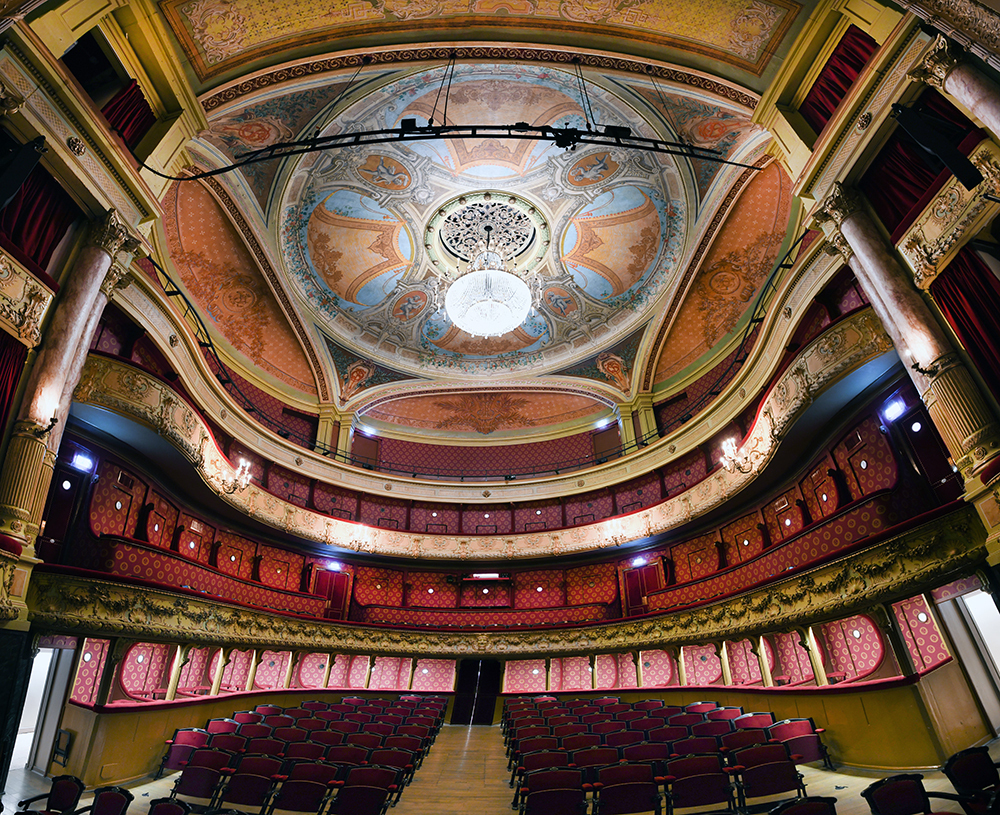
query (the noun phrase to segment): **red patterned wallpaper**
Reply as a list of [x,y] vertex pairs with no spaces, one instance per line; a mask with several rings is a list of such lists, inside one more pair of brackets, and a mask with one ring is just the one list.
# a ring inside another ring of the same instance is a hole
[[118,681],[125,695],[132,698],[149,700],[153,699],[153,691],[166,688],[176,647],[161,643],[137,643],[128,649],[119,666]]
[[545,691],[546,679],[545,662],[544,658],[534,660],[514,660],[505,662],[504,685],[503,690],[507,693],[536,693]]
[[368,671],[369,658],[366,656],[351,656],[348,676],[347,687],[352,688],[364,688]]
[[457,661],[453,660],[420,659],[417,663],[413,678],[412,690],[426,692],[451,692],[454,688]]
[[305,476],[272,463],[268,471],[266,487],[270,492],[295,505],[304,507],[309,505],[311,486],[311,479]]
[[561,504],[557,501],[539,501],[516,505],[514,509],[514,526],[516,532],[523,532],[535,530],[544,530],[560,528],[564,526]]
[[633,512],[660,502],[663,498],[662,489],[662,483],[658,472],[652,472],[646,475],[636,478],[621,485],[616,494],[617,511],[621,514]]
[[561,661],[557,658],[550,659],[549,672],[549,690],[561,689],[562,683]]
[[411,510],[410,523],[410,530],[440,534],[458,534],[461,528],[461,514],[458,508],[452,505],[425,503],[415,503]]
[[569,496],[564,500],[567,525],[571,526],[599,521],[614,514],[613,500],[609,491],[604,490]]
[[[552,660],[553,681],[551,690],[571,691],[592,690],[592,678],[588,656],[575,656]],[[555,685],[555,664],[558,660],[559,666],[559,685]]]
[[[758,659],[751,649],[751,644],[749,640],[727,641],[726,646],[730,669],[734,685],[759,685],[763,682]],[[769,667],[773,672],[775,665],[775,654],[770,644],[765,638],[764,643],[764,651]]]
[[178,540],[178,548],[179,554],[188,559],[204,564],[209,564],[212,545],[215,539],[215,528],[201,520],[181,510],[179,524],[182,528]]
[[808,653],[799,641],[798,634],[782,632],[772,635],[775,646],[775,664],[772,670],[772,677],[784,676],[788,678],[788,684],[799,684],[813,679],[813,673]]
[[349,655],[340,654],[335,657],[334,664],[331,670],[328,687],[333,688],[345,688],[349,686],[349,677],[351,658]]
[[596,688],[601,689],[610,689],[618,686],[618,670],[617,655],[609,654],[602,654],[597,656],[595,660]]
[[549,569],[535,571],[517,572],[513,574],[514,590],[514,607],[518,609],[544,608],[564,605],[566,595],[566,591],[564,587],[566,576],[562,570]]
[[357,516],[357,500],[359,494],[343,488],[317,481],[313,487],[313,504],[317,511],[346,520],[355,520]]
[[287,667],[291,654],[287,651],[277,652],[266,650],[261,656],[255,678],[254,687],[258,689],[265,689],[282,688]]
[[38,641],[38,648],[63,649],[74,650],[79,646],[79,641],[77,637],[59,634],[44,634],[39,636]]
[[608,562],[570,569],[565,572],[566,588],[566,605],[571,606],[599,603],[607,604],[618,600],[618,579],[616,563]]
[[448,578],[453,576],[442,573],[426,572],[408,572],[406,578],[408,586],[405,596],[405,602],[408,607],[430,608],[446,608],[453,609],[458,606],[459,588],[456,582],[448,583]]
[[[243,691],[246,687],[252,653],[250,650],[242,651],[234,649],[230,655],[230,660],[223,672],[222,688],[231,691]],[[216,650],[210,663],[208,675],[214,677],[221,654]]]
[[637,680],[636,665],[632,658],[632,654],[617,654],[612,656],[614,657],[617,669],[617,680],[616,687],[623,688],[638,688]]
[[369,688],[377,690],[406,690],[410,664],[410,658],[379,656],[375,660],[369,683]]
[[541,609],[510,610],[506,609],[430,609],[371,606],[365,607],[361,616],[362,622],[398,625],[447,627],[452,626],[466,627],[471,626],[483,627],[501,625],[511,626],[516,625],[532,626],[604,620],[608,618],[607,607],[603,604]]
[[977,575],[970,575],[933,590],[931,594],[933,601],[938,604],[962,595],[982,588],[982,583],[980,579]]
[[881,634],[871,619],[863,615],[856,615],[851,617],[825,624],[814,629],[821,632],[823,643],[827,656],[826,668],[828,676],[832,673],[844,673],[844,681],[860,680],[873,673],[881,664],[884,654],[884,649]]
[[[98,468],[98,481],[94,488],[90,509],[91,528],[95,535],[103,534],[130,537],[134,537],[136,524],[141,507],[145,486],[134,474],[125,470],[113,462],[105,460],[101,462]],[[128,480],[134,482],[130,486]]]
[[177,507],[156,492],[150,492],[148,500],[152,504],[152,508],[147,518],[145,539],[153,545],[168,549],[171,545],[174,531],[178,523],[179,513]]
[[252,580],[253,570],[253,561],[256,550],[256,545],[247,539],[227,531],[221,531],[218,535],[217,568],[224,573],[245,580]]
[[666,496],[672,496],[697,483],[704,479],[708,475],[704,456],[698,451],[694,451],[665,466],[661,471]]
[[384,569],[358,565],[355,569],[354,590],[354,601],[362,605],[402,606],[403,601],[403,572],[392,569]]
[[286,550],[261,545],[260,552],[261,558],[259,568],[259,577],[262,584],[271,587],[291,591],[299,591],[302,572],[304,567],[305,559],[302,555]]
[[642,651],[640,655],[642,670],[643,687],[662,687],[676,683],[675,661],[667,652],[660,650]]
[[885,438],[879,429],[880,423],[875,416],[867,418],[851,431],[835,446],[833,454],[839,468],[845,475],[852,497],[856,499],[880,490],[889,489],[896,484],[898,477],[897,465]]
[[94,704],[101,680],[110,643],[109,640],[87,638],[83,642],[78,659],[77,671],[70,700],[85,705]]
[[593,445],[590,431],[554,440],[516,444],[481,446],[436,445],[385,438],[379,440],[379,466],[403,469],[414,467],[426,472],[435,469],[452,472],[499,474],[529,472],[579,459],[593,461]]
[[710,685],[721,681],[722,675],[721,662],[712,645],[692,645],[683,647],[683,652],[686,675],[688,685]]
[[510,506],[485,505],[475,508],[467,508],[461,515],[461,528],[462,534],[509,534],[513,528],[513,515]]
[[305,654],[300,660],[296,670],[297,687],[305,688],[322,688],[329,655],[322,653]]
[[211,659],[218,649],[205,647],[206,648],[192,648],[189,653],[187,663],[182,667],[178,689],[182,692],[206,687],[210,688],[212,683],[212,676],[207,673]]
[[893,605],[894,614],[901,630],[910,657],[915,667],[920,671],[926,670],[949,659],[950,655],[938,629],[932,612],[923,596],[917,596]]
[[765,505],[762,511],[772,545],[790,537],[801,531],[806,524],[804,514],[796,502],[803,499],[798,487],[794,486],[783,494]]
[[[718,549],[716,545],[718,537],[715,533],[709,533],[673,546],[669,549],[669,556],[673,563],[676,583],[683,583],[699,579],[715,572],[719,569]],[[656,595],[650,594],[650,609],[652,609],[652,597]]]
[[360,513],[358,517],[359,521],[371,526],[394,529],[406,529],[407,506],[406,502],[377,495],[363,494],[360,499]]
[[762,523],[761,513],[753,512],[726,526],[722,530],[721,538],[725,545],[726,561],[727,565],[733,565],[750,560],[763,552],[765,541],[763,531],[757,527]]
[[459,604],[461,608],[512,608],[512,587],[506,583],[490,583],[469,581],[461,584]]

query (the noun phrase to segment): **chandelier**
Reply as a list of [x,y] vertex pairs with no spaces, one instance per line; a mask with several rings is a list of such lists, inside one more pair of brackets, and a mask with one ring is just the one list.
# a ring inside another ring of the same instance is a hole
[[505,261],[500,249],[490,249],[491,224],[483,227],[486,234],[486,240],[464,274],[452,283],[445,296],[445,311],[454,325],[475,337],[499,337],[515,329],[523,323],[532,305],[531,291],[525,281],[505,270]]

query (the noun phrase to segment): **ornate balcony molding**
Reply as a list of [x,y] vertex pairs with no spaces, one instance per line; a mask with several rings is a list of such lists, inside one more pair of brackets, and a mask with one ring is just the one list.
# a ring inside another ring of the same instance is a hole
[[493,633],[421,632],[328,623],[281,616],[153,589],[36,570],[29,586],[29,618],[35,628],[91,636],[112,636],[248,647],[414,656],[460,656],[486,654],[507,658],[598,653],[653,648],[718,639],[741,639],[838,618],[906,597],[971,571],[986,560],[985,531],[972,506],[963,508],[851,555],[725,601],[690,610],[632,621],[549,630],[507,631]]
[[53,299],[53,293],[41,284],[34,276],[8,255],[0,251],[0,323],[9,333],[20,338],[22,342],[30,348],[36,347],[41,341],[40,329],[45,313]]
[[[226,495],[225,486],[233,476],[233,467],[213,442],[209,429],[197,414],[164,382],[122,361],[92,355],[88,361],[75,394],[76,401],[112,410],[150,426],[180,449],[219,497],[253,518],[297,537],[361,552],[409,557],[459,559],[512,559],[593,551],[667,531],[688,522],[729,500],[757,475],[717,470],[695,486],[673,498],[633,514],[564,530],[488,536],[435,535],[377,528],[325,516],[290,503],[252,484],[245,490]],[[802,351],[765,398],[756,424],[743,443],[743,450],[755,450],[762,469],[773,454],[781,437],[817,396],[847,373],[891,350],[891,342],[871,310],[864,309],[825,332]],[[579,486],[598,487],[589,474],[573,475]],[[471,500],[489,499],[493,492],[487,488]],[[510,492],[498,493],[498,500],[512,500]],[[645,472],[663,462],[648,460]],[[394,484],[386,481],[383,488],[391,494]],[[635,459],[647,459],[653,454],[639,454]],[[408,488],[407,497],[414,498],[416,491]],[[657,458],[662,457],[662,446],[657,445]]]

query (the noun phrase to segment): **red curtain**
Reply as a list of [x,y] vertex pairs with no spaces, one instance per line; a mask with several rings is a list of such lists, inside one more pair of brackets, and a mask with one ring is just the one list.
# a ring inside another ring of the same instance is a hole
[[133,78],[101,111],[113,130],[117,131],[129,149],[133,150],[156,121],[155,115],[137,83]]
[[0,429],[5,427],[13,406],[13,401],[25,362],[28,350],[26,346],[7,333],[0,331]]
[[66,191],[39,164],[28,176],[18,193],[0,213],[0,245],[51,288],[56,286],[45,271],[54,250],[75,221],[82,216],[82,212]]
[[931,285],[930,292],[975,365],[996,397],[1000,400],[1000,280],[975,252],[967,247],[961,250]]
[[[866,195],[876,214],[891,234],[893,243],[897,242],[919,214],[952,175],[937,158],[913,143],[901,129],[897,128],[860,181],[859,186]],[[917,104],[920,109],[952,125],[955,132],[954,140],[961,152],[967,156],[985,135],[963,114],[934,89],[927,89],[921,96]]]
[[878,43],[858,27],[851,24],[834,50],[799,109],[800,113],[817,134],[821,132],[858,77],[864,67],[878,48]]

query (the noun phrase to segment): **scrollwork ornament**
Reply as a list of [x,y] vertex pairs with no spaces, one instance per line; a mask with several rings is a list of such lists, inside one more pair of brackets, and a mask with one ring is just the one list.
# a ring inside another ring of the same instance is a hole
[[824,202],[816,217],[822,220],[829,220],[840,227],[848,217],[864,208],[863,199],[860,193],[852,188],[843,186],[840,182],[835,182],[830,194]]
[[101,292],[111,300],[115,293],[128,287],[131,283],[131,278],[129,269],[123,265],[118,263],[113,263],[100,287]]
[[76,136],[70,136],[67,140],[67,146],[72,154],[78,157],[83,157],[86,153],[86,143],[80,138]]
[[920,64],[908,73],[908,77],[916,81],[922,82],[942,91],[948,76],[955,67],[962,62],[962,55],[951,41],[942,34],[937,34],[931,49],[924,57]]
[[17,114],[21,109],[24,104],[25,100],[22,96],[12,89],[7,86],[4,82],[0,81],[0,116],[11,116]]
[[102,250],[114,258],[123,250],[133,250],[138,247],[138,241],[130,235],[127,226],[120,216],[117,210],[111,208],[100,221],[92,222],[88,244]]

